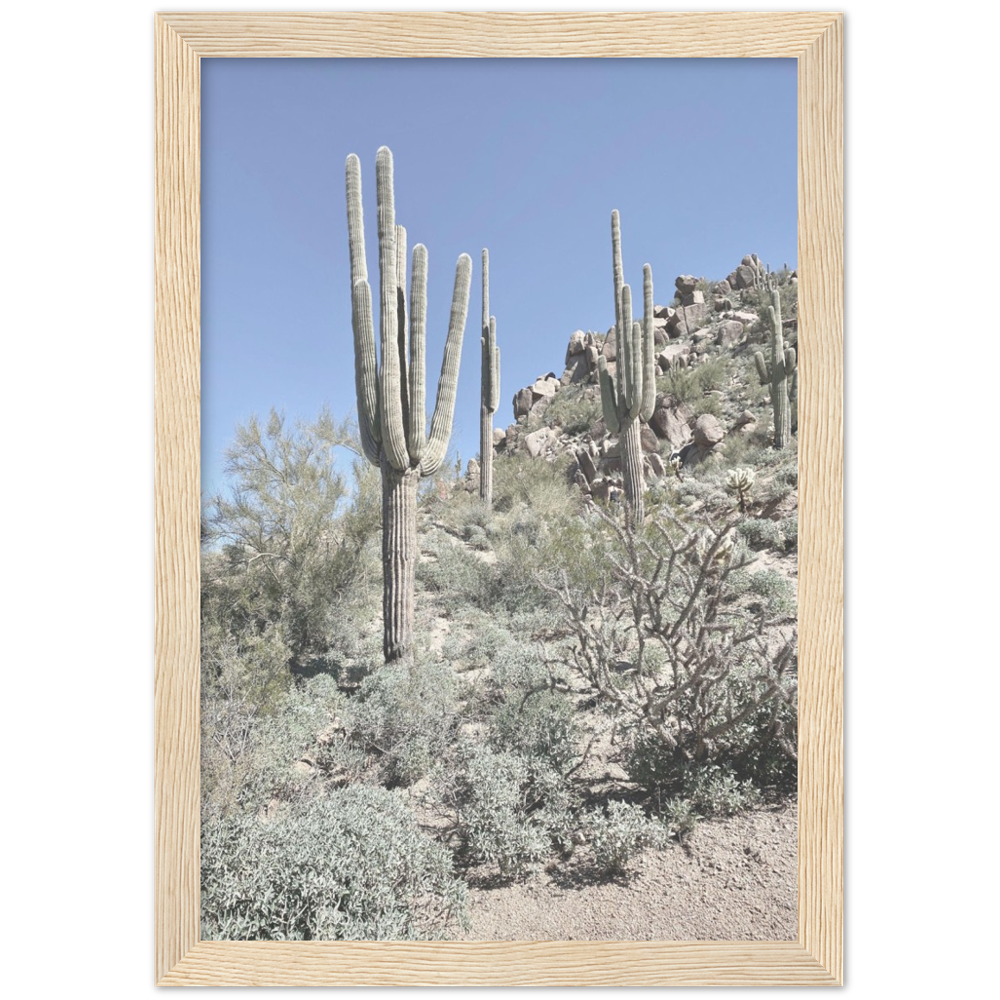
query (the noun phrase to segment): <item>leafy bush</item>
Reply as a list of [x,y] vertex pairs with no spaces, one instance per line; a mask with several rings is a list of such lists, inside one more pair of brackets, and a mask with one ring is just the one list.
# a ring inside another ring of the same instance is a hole
[[358,695],[344,710],[344,725],[352,743],[377,759],[382,779],[390,784],[409,784],[426,774],[448,746],[456,730],[458,707],[455,676],[448,665],[424,659],[412,667],[402,664],[385,665],[364,681]]
[[336,791],[268,821],[247,814],[203,824],[201,858],[202,938],[210,940],[391,940],[441,938],[451,926],[465,926],[465,885],[453,876],[449,852],[421,833],[401,799],[384,789],[357,786]]
[[498,750],[510,750],[523,757],[543,761],[558,772],[563,773],[578,756],[579,728],[574,716],[572,704],[565,695],[551,690],[540,690],[519,697],[516,692],[499,707],[492,720],[489,742]]
[[550,852],[554,844],[564,847],[570,843],[574,826],[572,797],[563,777],[537,760],[528,760],[510,752],[492,750],[480,744],[465,741],[458,746],[454,759],[440,766],[432,777],[432,789],[427,799],[451,818],[452,832],[457,839],[460,855],[468,862],[495,865],[503,878],[515,878]]
[[760,792],[749,780],[739,780],[731,773],[717,766],[693,772],[685,784],[684,795],[698,812],[705,816],[729,816],[756,805],[760,800]]
[[544,413],[544,424],[549,425],[557,425],[568,435],[577,435],[589,432],[591,427],[602,417],[600,395],[585,384],[564,386],[554,397]]
[[598,868],[607,875],[620,875],[625,873],[630,862],[646,847],[663,847],[667,840],[667,832],[663,826],[646,817],[641,808],[632,803],[613,801],[608,804],[606,814],[597,809],[586,817],[585,822]]

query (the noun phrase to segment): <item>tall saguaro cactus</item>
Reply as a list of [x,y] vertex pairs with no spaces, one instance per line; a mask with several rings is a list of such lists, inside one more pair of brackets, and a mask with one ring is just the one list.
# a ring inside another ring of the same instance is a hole
[[481,447],[480,476],[480,496],[489,511],[492,503],[493,428],[493,414],[497,408],[499,400],[500,356],[496,341],[496,320],[489,313],[489,256],[487,248],[482,250],[482,329],[481,344],[482,356],[480,429]]
[[458,258],[447,339],[430,432],[426,434],[425,369],[427,249],[419,243],[413,248],[408,327],[406,320],[406,231],[395,222],[392,153],[384,146],[377,151],[376,166],[380,291],[380,368],[376,351],[371,290],[367,274],[359,158],[352,153],[346,160],[346,182],[352,294],[352,317],[359,430],[365,458],[382,469],[382,491],[384,656],[387,662],[411,657],[413,639],[415,567],[418,555],[416,535],[416,494],[419,477],[433,475],[442,465],[452,428],[458,373],[471,284],[471,258],[465,253]]
[[791,408],[797,404],[797,375],[796,354],[794,348],[784,348],[779,293],[775,287],[771,291],[772,305],[768,308],[772,327],[771,362],[769,367],[765,361],[762,352],[755,352],[755,363],[762,386],[769,386],[774,416],[774,448],[781,449],[788,445],[792,426]]
[[623,280],[619,213],[614,209],[612,216],[613,279],[614,285],[617,347],[616,375],[610,374],[604,355],[599,357],[599,367],[603,415],[610,432],[619,434],[626,500],[629,510],[629,524],[639,528],[644,518],[644,495],[643,456],[641,442],[641,423],[648,422],[654,411],[656,392],[654,359],[653,296],[652,270],[649,264],[644,264],[644,315],[642,324],[632,320],[631,289]]

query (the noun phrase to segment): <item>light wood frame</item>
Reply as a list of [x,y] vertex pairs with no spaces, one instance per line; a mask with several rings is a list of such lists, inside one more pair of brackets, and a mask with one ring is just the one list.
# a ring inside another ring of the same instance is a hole
[[[567,986],[834,985],[842,982],[842,486],[843,234],[842,15],[831,13],[301,13],[166,13],[155,17],[155,299],[155,471],[156,481],[155,602],[155,981],[162,985],[366,985]],[[199,806],[200,62],[201,57],[792,57],[798,59],[799,161],[798,243],[800,339],[800,692],[798,940],[786,942],[494,942],[412,943],[199,941]]]

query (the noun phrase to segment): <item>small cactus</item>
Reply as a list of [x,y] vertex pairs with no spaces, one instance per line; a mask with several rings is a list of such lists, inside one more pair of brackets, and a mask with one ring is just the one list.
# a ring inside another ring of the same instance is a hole
[[745,467],[729,470],[724,488],[736,498],[741,513],[745,513],[748,508],[751,496],[755,483],[755,476],[752,469]]
[[791,404],[794,398],[797,424],[797,372],[795,349],[784,347],[779,293],[776,288],[771,291],[772,304],[769,308],[772,332],[771,364],[767,365],[761,352],[755,352],[755,362],[761,385],[770,387],[770,393],[774,415],[774,447],[780,450],[788,445],[792,427]]
[[380,289],[381,369],[376,350],[371,289],[368,280],[361,193],[360,160],[352,153],[345,163],[358,421],[363,453],[368,460],[381,468],[383,495],[383,576],[384,660],[408,659],[412,653],[414,610],[414,573],[418,554],[416,538],[416,488],[419,477],[435,475],[444,460],[452,428],[458,373],[471,281],[471,258],[465,253],[458,258],[448,333],[430,432],[426,434],[425,365],[427,250],[421,243],[413,248],[408,325],[406,313],[406,230],[395,222],[392,153],[383,145],[376,155]]
[[609,432],[620,434],[626,501],[629,511],[629,521],[634,528],[640,526],[644,518],[644,484],[640,424],[649,420],[654,411],[656,394],[653,321],[653,291],[652,272],[649,264],[644,265],[644,315],[642,324],[632,320],[631,288],[623,280],[619,213],[614,209],[612,217],[613,281],[614,285],[617,346],[616,374],[612,375],[602,354],[598,361],[603,415]]

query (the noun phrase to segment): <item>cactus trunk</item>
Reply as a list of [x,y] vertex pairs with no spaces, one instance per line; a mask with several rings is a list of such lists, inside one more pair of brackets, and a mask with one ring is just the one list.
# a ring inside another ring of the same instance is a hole
[[638,528],[644,521],[644,493],[643,456],[641,441],[641,427],[639,419],[629,419],[620,439],[624,486],[628,508],[628,522],[631,527]]
[[487,509],[491,508],[492,501],[493,437],[492,413],[485,405],[481,405],[480,434],[480,451],[481,455],[480,468],[480,497]]
[[382,507],[383,529],[382,547],[383,563],[383,617],[384,623],[383,646],[384,658],[386,663],[411,658],[413,645],[415,569],[418,555],[416,527],[416,498],[419,475],[416,470],[398,471],[386,458],[381,462],[383,503]]
[[769,387],[774,419],[774,448],[781,450],[789,444],[793,423],[792,408],[797,406],[797,367],[795,350],[784,347],[779,292],[773,288],[771,294],[772,303],[769,312],[772,327],[771,358],[769,367],[760,351],[755,354],[755,362],[761,384]]

